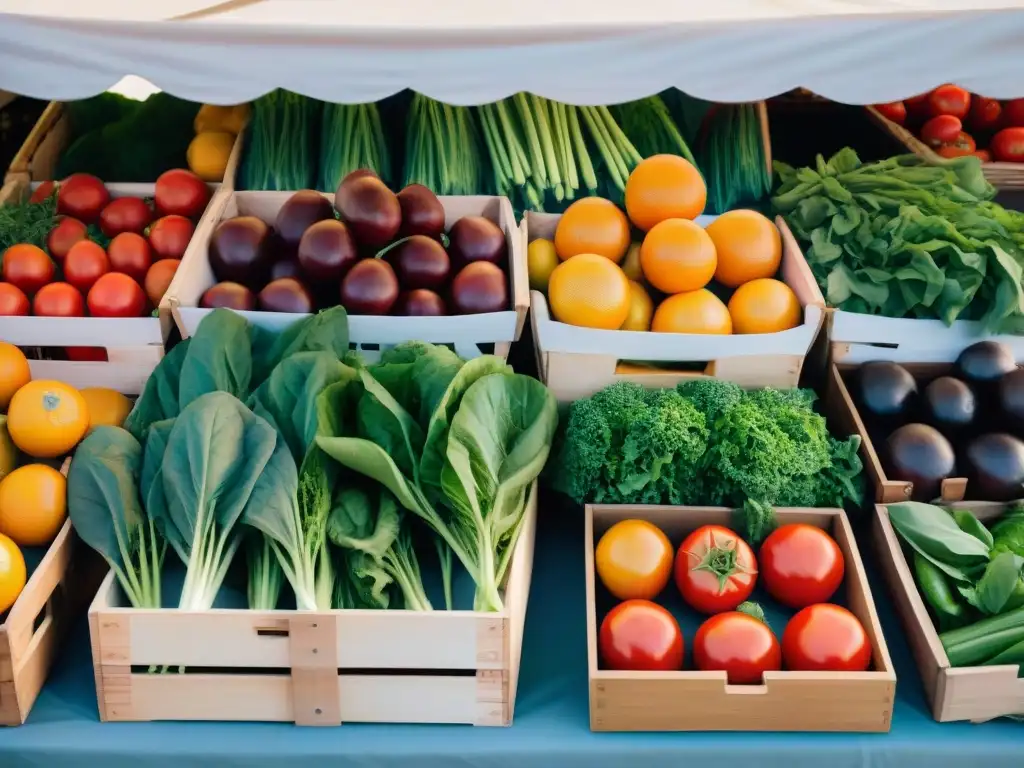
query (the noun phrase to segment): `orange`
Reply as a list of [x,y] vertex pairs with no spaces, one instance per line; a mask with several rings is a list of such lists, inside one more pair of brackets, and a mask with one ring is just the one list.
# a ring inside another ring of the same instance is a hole
[[80,392],[86,403],[90,430],[98,426],[122,426],[133,406],[132,401],[119,392],[106,388],[96,387],[94,388],[83,388]]
[[610,201],[595,197],[587,197],[572,203],[561,216],[555,230],[554,243],[558,257],[563,261],[577,255],[587,253],[600,255],[617,263],[621,262],[630,244],[629,223],[624,213]]
[[629,281],[621,269],[607,258],[594,254],[581,254],[561,263],[550,275],[548,287],[548,293],[551,310],[557,320],[573,325],[592,328],[611,330],[619,329],[625,321],[629,312],[631,298]]
[[8,537],[21,547],[42,546],[51,543],[66,519],[66,479],[58,470],[43,464],[31,464],[16,469],[0,482],[0,533]]
[[621,327],[621,330],[634,331],[649,331],[654,308],[652,299],[642,285],[634,280],[630,280],[630,305],[626,320]]
[[705,228],[715,245],[718,259],[714,278],[725,286],[734,288],[755,279],[775,277],[781,263],[782,245],[780,232],[772,221],[758,212],[750,210],[734,210],[721,215]]
[[703,228],[691,221],[683,219],[669,219],[654,226],[647,234],[641,246],[640,259],[642,270],[646,279],[652,286],[665,293],[670,294],[697,290],[704,287],[712,278],[715,272],[717,260],[714,244]]
[[30,381],[31,375],[28,361],[23,352],[17,347],[5,342],[0,342],[0,410],[6,411],[13,396],[19,389]]
[[11,608],[26,584],[27,570],[23,555],[15,543],[8,537],[0,534],[0,615]]
[[54,458],[70,452],[85,434],[89,424],[88,408],[85,399],[75,388],[61,382],[45,380],[36,380],[28,383],[16,392],[9,405],[7,425],[11,439],[20,450],[36,458]]
[[646,158],[635,167],[628,179],[625,190],[625,206],[630,219],[641,230],[648,231],[660,222],[673,218],[694,219],[702,213],[706,205],[707,187],[698,169],[684,158],[675,155],[661,154]]
[[735,291],[728,304],[728,310],[732,319],[734,332],[740,334],[775,333],[793,328],[801,323],[802,315],[800,304],[794,293],[786,284],[774,279],[762,278],[743,284]]
[[732,334],[732,322],[728,309],[717,296],[706,289],[700,289],[695,291],[670,296],[661,303],[654,314],[651,331],[658,332],[702,334]]

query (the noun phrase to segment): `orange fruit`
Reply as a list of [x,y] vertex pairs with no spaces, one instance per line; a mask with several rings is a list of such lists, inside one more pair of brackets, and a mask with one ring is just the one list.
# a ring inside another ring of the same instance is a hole
[[621,262],[630,244],[629,223],[624,213],[610,201],[595,197],[587,197],[572,203],[561,216],[555,230],[554,243],[558,257],[563,261],[580,254],[597,254],[617,263]]
[[557,320],[573,325],[592,328],[611,330],[619,329],[625,321],[629,312],[631,299],[629,280],[618,266],[607,258],[594,254],[581,254],[559,264],[552,272],[548,284],[548,294],[551,310]]
[[18,468],[5,477],[0,483],[0,533],[8,537],[21,547],[42,546],[51,543],[66,519],[66,479],[58,470],[43,464],[30,464]]
[[641,230],[648,231],[660,222],[673,218],[694,219],[702,213],[706,205],[707,189],[705,182],[698,169],[686,159],[675,155],[661,154],[646,158],[636,166],[628,178],[625,190],[625,206],[630,219]]
[[706,289],[697,290],[668,297],[658,307],[653,318],[651,330],[657,332],[701,334],[732,334],[732,320],[727,308],[718,297]]
[[799,302],[793,291],[786,284],[774,279],[762,278],[741,285],[734,293],[729,302],[728,307],[735,333],[742,334],[774,333],[794,328],[802,322],[802,312]]
[[0,534],[0,615],[12,607],[25,586],[27,578],[27,570],[23,555],[15,543],[8,537]]
[[781,263],[782,245],[780,232],[772,221],[760,213],[750,210],[734,210],[721,215],[705,228],[714,243],[718,259],[714,278],[725,286],[734,288],[755,279],[775,277]]
[[5,342],[0,342],[0,410],[6,411],[12,398],[17,391],[31,380],[31,374],[29,364],[25,355],[18,347]]
[[656,225],[647,233],[641,246],[640,257],[641,267],[646,279],[652,286],[665,293],[670,294],[697,290],[704,287],[712,278],[715,272],[717,260],[714,244],[703,228],[689,220],[676,218],[666,220]]
[[10,436],[16,446],[24,452],[36,458],[54,458],[69,453],[85,434],[89,424],[89,415],[86,401],[76,389],[62,382],[43,380],[35,380],[25,385],[16,392],[9,405],[7,425]]
[[652,299],[642,285],[634,280],[630,280],[630,305],[626,320],[621,327],[621,330],[634,331],[649,331],[654,308]]

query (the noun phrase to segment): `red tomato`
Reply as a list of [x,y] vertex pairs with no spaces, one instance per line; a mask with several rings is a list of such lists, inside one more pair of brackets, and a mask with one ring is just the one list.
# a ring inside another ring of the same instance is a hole
[[5,282],[0,282],[0,316],[25,316],[29,314],[30,304],[28,299],[24,292],[12,284]]
[[920,137],[923,142],[932,147],[937,147],[954,142],[963,130],[962,120],[952,115],[941,115],[930,119],[921,127]]
[[735,611],[715,615],[704,622],[698,630],[693,642],[694,666],[703,671],[726,670],[728,684],[758,684],[763,682],[763,672],[781,669],[782,657],[780,645],[771,629],[761,620],[741,611]]
[[95,223],[99,219],[101,212],[110,200],[110,195],[100,179],[88,174],[73,174],[59,184],[58,191],[57,210],[58,214],[69,215],[87,224]]
[[65,350],[66,355],[70,361],[81,362],[107,362],[108,360],[106,349],[101,347],[66,347]]
[[64,261],[64,276],[66,281],[84,294],[88,292],[99,278],[110,271],[110,263],[107,254],[101,246],[90,240],[83,240],[73,246],[69,251]]
[[205,183],[195,174],[188,170],[177,169],[164,172],[156,181],[154,193],[154,202],[159,215],[164,216],[173,214],[193,218],[201,216],[210,198],[209,190]]
[[948,158],[953,158],[973,155],[976,150],[976,144],[973,138],[968,134],[961,131],[958,135],[957,139],[952,143],[939,147],[936,151],[941,157]]
[[146,297],[138,283],[126,275],[119,273],[107,273],[98,279],[88,292],[87,301],[90,314],[95,317],[119,317],[123,318],[140,317],[146,309]]
[[961,119],[966,118],[970,110],[971,96],[969,92],[955,85],[948,84],[939,87],[932,91],[928,99],[929,110],[932,116],[945,115],[952,115]]
[[53,193],[56,185],[53,181],[45,181],[40,184],[30,197],[29,202],[34,204],[43,202],[49,198]]
[[141,235],[149,225],[152,220],[152,212],[148,205],[140,198],[134,197],[116,198],[105,206],[100,215],[100,230],[108,237],[112,238],[124,232],[133,232]]
[[685,601],[697,611],[710,614],[733,610],[750,596],[757,579],[757,564],[750,546],[732,531],[722,526],[706,525],[691,533],[680,546],[675,561],[675,581]]
[[82,317],[84,313],[84,303],[81,293],[74,287],[67,283],[58,282],[49,284],[40,289],[33,299],[33,314],[37,316],[60,317]]
[[147,240],[141,235],[131,232],[124,232],[114,237],[108,247],[108,257],[110,261],[111,271],[125,274],[131,277],[141,284],[145,281],[146,275],[152,262],[151,249]]
[[873,107],[884,117],[900,125],[905,125],[907,118],[907,109],[905,103],[900,101],[884,104],[877,104]]
[[62,264],[71,246],[80,241],[88,238],[87,226],[78,220],[68,216],[58,217],[57,222],[47,237],[46,246],[50,256]]
[[1002,106],[998,100],[975,95],[972,96],[968,122],[971,129],[976,132],[983,132],[993,130],[999,125],[1002,113]]
[[600,580],[613,595],[621,600],[637,598],[651,599],[663,590],[672,572],[673,548],[666,535],[658,528],[647,521],[632,519],[618,522],[604,533],[598,543],[595,553],[595,567]]
[[904,99],[904,104],[907,111],[908,121],[921,121],[926,120],[929,116],[929,110],[928,101],[930,93],[919,94],[919,95]]
[[1024,162],[1024,127],[1010,127],[1000,131],[992,138],[989,148],[995,161],[1006,162]]
[[155,255],[155,260],[166,259],[181,259],[186,251],[194,230],[194,225],[190,220],[182,216],[170,215],[159,219],[152,224],[149,230],[148,238]]
[[784,632],[782,643],[783,656],[787,669],[798,671],[866,671],[871,663],[871,647],[866,632],[856,616],[846,609],[830,603],[820,603],[802,609],[791,619]]
[[992,156],[989,150],[985,149],[977,150],[973,153],[982,163],[987,163],[992,162]]
[[844,575],[844,557],[836,542],[824,531],[808,524],[788,524],[778,528],[765,539],[758,554],[760,573],[763,585],[772,596],[781,603],[792,608],[801,608],[814,604],[828,601],[840,586]]
[[28,244],[18,244],[7,248],[2,257],[2,272],[3,280],[15,286],[30,297],[54,278],[55,272],[54,264],[43,250],[34,245]]
[[1013,99],[1002,104],[1002,123],[1003,127],[1024,127],[1024,98],[1020,99]]
[[177,269],[181,262],[176,259],[163,259],[153,263],[146,275],[143,286],[149,300],[153,306],[158,306],[162,298],[168,289]]
[[668,671],[681,669],[683,665],[684,645],[682,633],[674,617],[663,607],[650,601],[636,599],[623,602],[613,608],[602,621],[599,634],[599,649],[606,668],[616,670]]

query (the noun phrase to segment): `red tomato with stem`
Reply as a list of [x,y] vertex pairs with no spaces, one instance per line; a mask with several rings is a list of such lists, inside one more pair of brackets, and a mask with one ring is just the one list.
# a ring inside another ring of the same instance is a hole
[[887,119],[900,125],[904,125],[907,120],[907,109],[905,103],[900,101],[890,103],[874,105],[875,110]]
[[930,119],[922,126],[919,134],[922,141],[933,148],[954,142],[963,130],[962,120],[952,115],[940,115]]
[[88,292],[99,278],[110,271],[110,262],[106,252],[101,246],[90,240],[83,240],[73,246],[69,251],[64,261],[64,276],[66,281],[84,294]]
[[952,115],[963,120],[969,113],[971,102],[971,94],[963,88],[950,84],[945,84],[932,91],[928,99],[929,110],[932,116],[945,115]]
[[12,284],[5,282],[0,282],[0,316],[28,316],[30,308],[30,303],[25,293]]
[[989,148],[994,160],[1005,162],[1024,162],[1024,127],[1005,128],[997,133],[990,143]]
[[146,307],[146,297],[142,289],[136,281],[124,274],[111,272],[100,277],[88,292],[87,303],[90,314],[95,317],[120,317],[125,318],[142,316]]
[[141,235],[149,225],[152,220],[152,212],[150,208],[141,198],[133,197],[115,198],[104,207],[100,215],[100,228],[104,235],[112,238],[124,232],[133,232]]
[[1007,128],[1012,127],[1024,127],[1024,98],[1020,98],[1004,102],[1002,106],[1002,126]]
[[164,216],[173,214],[196,219],[201,216],[210,198],[209,187],[195,174],[185,169],[174,169],[161,174],[155,183],[154,196],[155,207],[159,215]]
[[141,284],[145,281],[147,273],[152,262],[152,255],[149,243],[143,236],[134,232],[124,232],[113,238],[108,247],[107,253],[110,263],[110,271],[126,274]]
[[73,286],[67,283],[58,282],[49,284],[40,289],[33,299],[33,314],[37,316],[58,317],[82,317],[84,313],[84,303],[81,293]]
[[757,577],[757,564],[750,546],[732,531],[722,526],[706,525],[694,531],[680,545],[675,562],[675,581],[684,600],[697,611],[707,614],[713,614],[732,610],[748,599],[754,588]]
[[760,607],[755,604],[740,605],[740,610],[718,614],[708,619],[700,626],[693,640],[694,665],[701,671],[726,670],[728,684],[761,684],[766,671],[780,670],[782,662],[781,648],[774,634],[765,622]]
[[683,665],[684,645],[682,633],[674,617],[663,607],[647,600],[634,599],[620,603],[607,614],[601,624],[599,635],[599,650],[606,669],[614,670],[655,671],[669,671],[681,669]]
[[802,609],[790,621],[785,629],[782,642],[783,658],[787,669],[797,671],[865,671],[870,667],[872,651],[867,634],[857,617],[845,608],[829,603],[819,603]]
[[763,585],[775,600],[791,608],[802,608],[815,603],[827,602],[842,584],[845,567],[843,554],[835,540],[827,533],[819,528],[805,524],[788,524],[778,528],[765,539],[758,554],[759,570]]
[[1000,122],[1002,114],[1002,106],[998,100],[975,95],[971,99],[971,104],[967,122],[972,130],[979,133],[996,129]]
[[41,288],[53,280],[55,273],[55,265],[43,250],[32,244],[17,244],[7,248],[2,257],[2,272],[3,280],[17,287],[27,296],[31,297]]
[[71,216],[58,217],[57,222],[47,237],[46,246],[50,256],[58,262],[62,264],[71,247],[77,243],[88,238],[88,233],[86,225]]
[[168,259],[181,259],[186,251],[194,230],[194,224],[187,218],[176,215],[169,215],[158,219],[149,227],[148,238],[153,251],[155,260]]
[[663,590],[671,575],[673,560],[673,549],[668,537],[658,528],[645,520],[631,519],[617,522],[601,536],[595,551],[595,567],[600,580],[613,595],[621,600],[638,598],[652,599]]

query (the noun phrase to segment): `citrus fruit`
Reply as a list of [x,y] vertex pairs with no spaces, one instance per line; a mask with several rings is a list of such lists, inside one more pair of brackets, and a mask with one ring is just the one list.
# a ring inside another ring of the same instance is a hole
[[642,270],[646,279],[652,286],[665,293],[670,294],[697,290],[704,287],[713,278],[717,260],[714,244],[703,228],[689,220],[676,218],[666,220],[654,226],[647,234],[642,243],[640,257]]
[[643,280],[643,274],[640,259],[641,244],[634,242],[630,246],[624,259],[621,266],[626,275],[630,280],[639,281]]
[[541,238],[533,241],[528,245],[527,258],[529,285],[531,289],[546,292],[551,272],[559,263],[554,244],[551,240]]
[[572,203],[561,216],[555,231],[554,242],[558,257],[563,261],[577,255],[586,253],[600,255],[617,263],[621,262],[630,244],[629,223],[624,213],[610,201],[595,197],[587,197]]
[[734,332],[740,334],[775,333],[793,328],[801,323],[802,314],[799,302],[792,290],[785,284],[775,279],[761,278],[741,285],[733,294],[727,307],[732,319]]
[[629,281],[619,267],[607,258],[594,254],[580,254],[560,264],[551,274],[548,288],[550,307],[555,318],[562,322],[578,326],[610,330],[619,329],[627,317],[630,307],[630,290]]
[[27,578],[27,571],[23,555],[16,544],[8,537],[0,534],[0,615],[11,608],[25,586]]
[[225,131],[206,131],[197,134],[187,148],[186,157],[189,168],[198,176],[206,182],[222,182],[235,140],[235,136]]
[[750,210],[734,210],[721,215],[706,227],[706,231],[714,243],[718,259],[714,278],[725,286],[734,288],[755,279],[774,277],[781,262],[782,245],[780,232],[772,221],[760,213]]
[[54,458],[68,453],[83,437],[88,427],[88,413],[86,401],[76,389],[59,381],[38,380],[27,383],[16,392],[9,405],[7,427],[12,440],[19,449],[33,457],[42,458]]
[[17,391],[31,380],[31,374],[28,361],[23,352],[17,347],[5,342],[0,342],[0,410],[6,411],[12,398]]
[[625,206],[630,219],[641,230],[648,231],[660,222],[673,218],[694,219],[704,211],[707,194],[707,187],[698,169],[686,159],[675,155],[661,154],[646,158],[634,168],[626,183],[625,194]]
[[652,299],[642,285],[634,280],[630,280],[630,297],[629,310],[625,321],[621,327],[622,330],[635,331],[649,331],[654,308]]
[[31,464],[17,468],[0,482],[0,533],[8,537],[21,547],[42,546],[52,541],[63,524],[66,516],[66,479],[58,470],[43,464]]
[[658,332],[701,334],[732,334],[732,322],[728,309],[719,298],[705,288],[694,291],[676,294],[665,299],[658,307],[653,317],[651,331]]
[[106,388],[97,387],[93,388],[83,388],[80,392],[86,403],[89,422],[89,429],[99,426],[121,426],[132,408],[132,402],[120,392]]

